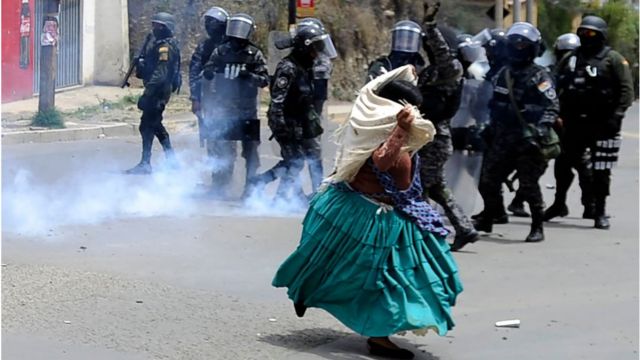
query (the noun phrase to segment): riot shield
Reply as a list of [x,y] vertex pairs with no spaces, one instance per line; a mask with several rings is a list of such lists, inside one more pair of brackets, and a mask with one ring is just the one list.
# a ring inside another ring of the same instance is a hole
[[457,203],[463,209],[465,214],[470,214],[474,213],[479,192],[478,187],[482,161],[482,153],[476,152],[455,150],[445,165],[445,174],[448,184],[449,189],[452,191]]

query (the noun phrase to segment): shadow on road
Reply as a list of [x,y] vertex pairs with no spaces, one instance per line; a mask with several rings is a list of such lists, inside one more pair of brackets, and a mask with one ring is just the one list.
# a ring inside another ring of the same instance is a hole
[[[287,348],[287,349],[299,351],[299,355],[290,356],[291,359],[312,359],[321,358],[329,360],[372,360],[381,358],[368,355],[366,343],[366,338],[354,334],[327,328],[314,328],[295,331],[285,334],[272,334],[261,337],[259,341],[265,342],[272,345]],[[405,339],[397,337],[393,337],[393,341],[400,346],[415,352],[415,360],[439,360],[441,359],[424,350],[417,349],[415,345]]]

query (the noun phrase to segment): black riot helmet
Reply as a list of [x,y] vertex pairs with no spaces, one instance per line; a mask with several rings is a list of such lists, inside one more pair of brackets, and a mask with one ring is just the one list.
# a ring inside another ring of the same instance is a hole
[[227,20],[229,16],[228,12],[222,8],[218,7],[211,7],[204,15],[204,23],[205,29],[208,35],[212,38],[221,38],[225,34],[226,30]]
[[559,36],[556,40],[554,44],[554,54],[558,62],[565,54],[578,48],[581,44],[580,38],[576,34],[572,33],[566,33]]
[[408,20],[404,20],[396,23],[392,29],[392,40],[391,51],[400,52],[415,53],[419,52],[421,39],[423,35],[421,27],[415,22]]
[[331,39],[330,35],[320,28],[315,26],[304,26],[298,28],[292,42],[293,44],[294,52],[308,56],[313,57],[321,54],[331,59],[336,57],[337,55],[336,51]]
[[307,26],[314,26],[319,28],[323,31],[326,31],[324,25],[319,19],[315,18],[303,18],[297,25],[298,29],[299,28]]
[[500,67],[504,62],[507,56],[506,50],[507,44],[506,32],[500,28],[495,28],[493,29],[485,29],[474,36],[482,45],[485,49],[486,55],[491,66],[492,67]]
[[226,36],[231,38],[235,38],[245,40],[249,40],[256,28],[254,19],[250,16],[246,14],[240,13],[232,16],[228,18],[227,23],[226,32]]
[[581,49],[588,53],[595,53],[601,50],[604,46],[607,38],[608,28],[607,24],[601,17],[590,15],[583,18],[577,30],[577,34],[581,42]]
[[156,24],[161,26],[156,26],[153,31],[155,39],[160,39],[173,36],[175,33],[176,24],[175,19],[173,15],[165,12],[160,12],[153,15],[151,20],[152,24]]
[[510,64],[517,66],[524,66],[532,63],[534,59],[540,54],[541,35],[537,28],[531,24],[526,22],[516,22],[508,30],[506,34],[507,38],[507,48]]

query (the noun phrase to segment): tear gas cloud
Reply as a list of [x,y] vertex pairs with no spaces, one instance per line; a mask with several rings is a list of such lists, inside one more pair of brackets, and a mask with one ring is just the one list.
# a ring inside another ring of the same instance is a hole
[[[239,183],[231,187],[236,201],[219,201],[221,194],[208,192],[211,170],[217,164],[201,157],[196,160],[180,161],[181,166],[177,169],[169,169],[156,166],[152,175],[146,176],[120,174],[103,169],[119,169],[118,164],[100,164],[100,170],[90,169],[83,165],[83,170],[67,173],[53,182],[44,182],[37,172],[18,166],[6,166],[15,169],[11,177],[5,176],[2,198],[2,213],[3,231],[35,236],[44,234],[51,229],[63,226],[98,223],[117,219],[162,216],[181,218],[197,215],[218,216],[241,216],[298,217],[302,215],[306,204],[274,199],[274,183],[262,193],[254,193],[244,202],[239,200],[244,178],[243,160],[237,159],[236,166],[242,175],[236,174],[234,180]],[[189,155],[184,153],[177,154],[181,160]]]

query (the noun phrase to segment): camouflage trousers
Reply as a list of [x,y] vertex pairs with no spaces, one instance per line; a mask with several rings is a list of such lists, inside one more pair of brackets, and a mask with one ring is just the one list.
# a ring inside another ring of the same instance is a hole
[[418,151],[421,159],[420,172],[421,181],[423,188],[423,197],[434,201],[442,207],[452,226],[454,227],[456,234],[464,234],[474,230],[473,225],[469,219],[464,213],[461,207],[457,204],[451,191],[447,186],[445,175],[445,164],[453,152],[453,148],[450,136],[436,135],[433,141]]
[[504,206],[503,202],[502,185],[510,174],[515,170],[518,174],[519,187],[518,191],[529,205],[533,221],[542,218],[545,206],[539,184],[539,180],[546,170],[547,163],[540,152],[526,147],[526,144],[517,144],[523,146],[492,146],[486,151],[483,161],[479,189],[484,202],[484,210],[487,216],[499,215]]

